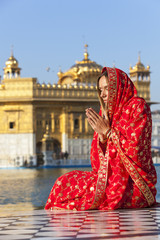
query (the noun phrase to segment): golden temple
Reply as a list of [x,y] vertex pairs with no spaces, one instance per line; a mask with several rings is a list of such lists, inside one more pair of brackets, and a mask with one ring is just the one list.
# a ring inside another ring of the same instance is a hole
[[[65,153],[69,154],[69,158],[76,160],[80,159],[84,160],[89,159],[91,142],[93,136],[93,132],[87,121],[85,113],[85,108],[92,107],[99,112],[99,102],[97,94],[97,89],[96,85],[97,79],[101,72],[102,66],[89,59],[89,55],[87,49],[88,45],[85,45],[84,59],[75,63],[69,70],[63,73],[60,69],[58,73],[59,80],[57,84],[39,84],[36,78],[22,78],[20,75],[21,69],[16,59],[12,54],[6,62],[4,69],[4,75],[0,85],[0,144],[1,148],[0,161],[0,166],[16,166],[29,164],[32,165],[52,165],[55,159],[61,158],[61,154]],[[138,62],[132,69],[130,66],[130,76],[138,90],[139,96],[143,97],[150,103],[150,67],[145,68],[139,58]]]

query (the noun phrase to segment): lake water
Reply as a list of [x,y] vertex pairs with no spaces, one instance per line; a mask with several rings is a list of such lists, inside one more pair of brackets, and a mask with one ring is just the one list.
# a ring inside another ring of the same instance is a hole
[[[21,210],[26,210],[39,209],[43,208],[47,199],[51,189],[56,179],[61,175],[68,172],[73,170],[73,168],[67,168],[63,169],[59,168],[51,168],[47,169],[8,169],[10,170],[4,169],[0,169],[0,211]],[[157,173],[158,177],[157,188],[157,201],[160,201],[160,166],[156,166]],[[85,170],[90,171],[92,168],[76,168],[79,170]]]

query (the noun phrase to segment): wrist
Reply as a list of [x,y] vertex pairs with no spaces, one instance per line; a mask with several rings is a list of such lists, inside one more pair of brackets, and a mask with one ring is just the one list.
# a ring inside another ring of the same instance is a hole
[[105,143],[107,140],[108,139],[110,138],[111,134],[111,128],[107,128],[107,129],[104,134],[99,134],[99,139],[101,143]]
[[104,136],[103,140],[109,139],[111,135],[111,128],[108,128]]
[[110,126],[109,128],[106,129],[103,134],[104,138],[106,138],[108,134],[111,130]]
[[99,134],[99,140],[102,142],[104,139],[104,135],[103,134]]
[[107,140],[108,139],[104,137],[104,135],[99,134],[99,140],[102,144],[106,142]]

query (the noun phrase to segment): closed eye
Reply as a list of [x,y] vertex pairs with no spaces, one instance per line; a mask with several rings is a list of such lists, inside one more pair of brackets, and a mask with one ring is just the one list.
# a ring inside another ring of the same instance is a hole
[[[103,88],[105,89],[103,90],[108,90],[108,86],[107,86]],[[103,89],[100,89],[99,87],[99,91],[102,92]]]

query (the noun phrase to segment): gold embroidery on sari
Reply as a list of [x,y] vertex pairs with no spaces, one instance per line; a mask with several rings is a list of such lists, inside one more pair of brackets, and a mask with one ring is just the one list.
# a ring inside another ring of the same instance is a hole
[[109,88],[108,95],[109,93],[108,100],[109,98],[108,106],[110,121],[112,118],[116,103],[117,91],[117,81],[116,70],[111,68],[107,68],[108,76],[108,77],[110,80]]
[[[101,202],[103,199],[105,192],[107,182],[108,174],[108,155],[107,150],[105,156],[104,155],[99,145],[99,139],[97,136],[97,145],[100,164],[100,167],[98,173],[98,178],[97,182],[96,191],[93,204],[92,205],[90,208],[91,209],[96,209],[101,203]],[[111,121],[115,107],[116,103],[117,91],[117,78],[116,69],[111,68],[107,68],[108,76],[109,79],[111,79],[109,86],[109,88],[108,95],[109,93],[108,100],[109,98],[108,104],[108,108],[110,121]]]
[[99,145],[99,139],[97,136],[97,143],[98,151],[99,155],[100,167],[98,171],[98,178],[96,188],[96,192],[94,198],[94,199],[92,206],[88,209],[97,209],[98,207],[101,203],[103,199],[105,192],[107,182],[108,172],[108,153],[106,153],[105,157]]
[[121,148],[119,143],[117,134],[114,132],[113,131],[112,136],[113,140],[117,146],[117,149],[125,166],[127,166],[127,170],[129,173],[132,179],[135,183],[139,189],[143,194],[145,197],[147,201],[149,206],[150,206],[155,202],[154,197],[150,189],[141,176],[135,168],[131,163],[123,152]]

